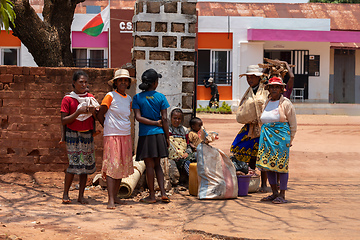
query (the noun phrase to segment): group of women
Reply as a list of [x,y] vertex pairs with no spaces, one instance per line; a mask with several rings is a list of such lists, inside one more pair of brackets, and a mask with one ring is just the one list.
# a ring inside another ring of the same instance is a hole
[[[63,139],[66,143],[69,165],[66,171],[62,203],[70,203],[69,190],[75,174],[79,175],[79,189],[78,202],[84,204],[88,203],[84,197],[84,191],[87,179],[87,175],[95,172],[95,159],[93,138],[95,131],[95,119],[104,127],[102,177],[107,181],[108,197],[107,208],[114,209],[116,204],[125,204],[117,196],[122,179],[133,173],[131,128],[130,119],[131,108],[133,109],[135,118],[139,123],[139,136],[136,154],[136,161],[144,160],[146,167],[146,174],[149,191],[149,196],[139,201],[146,203],[153,203],[157,201],[154,188],[154,180],[156,176],[161,192],[161,201],[166,203],[171,202],[164,189],[164,176],[160,163],[160,159],[169,155],[168,148],[177,144],[183,146],[184,154],[178,158],[187,159],[190,152],[186,152],[186,143],[185,132],[181,124],[183,119],[181,110],[171,111],[171,137],[169,142],[169,124],[167,118],[167,110],[169,104],[164,95],[156,91],[158,80],[162,76],[153,69],[146,70],[142,75],[139,87],[143,91],[135,95],[133,99],[125,92],[130,88],[132,80],[127,69],[119,69],[108,83],[114,90],[106,94],[100,105],[96,100],[93,95],[88,92],[88,75],[83,71],[76,71],[73,76],[72,85],[74,90],[63,98],[61,105],[61,121],[64,128]],[[289,68],[290,78],[287,86],[280,77],[271,76],[266,85],[262,80],[262,73],[257,65],[249,65],[246,75],[249,88],[241,102],[237,114],[237,121],[245,124],[235,139],[231,147],[231,151],[237,160],[247,162],[251,168],[259,167],[262,171],[262,190],[266,191],[266,182],[268,178],[273,194],[260,200],[276,203],[285,203],[285,190],[287,189],[289,152],[297,127],[294,107],[288,98],[283,96],[284,92],[289,95],[292,87],[293,75]],[[177,142],[176,138],[182,140]],[[278,177],[280,182],[278,187]]]
[[[276,204],[286,203],[285,196],[285,192],[287,189],[288,177],[289,151],[295,135],[297,127],[296,116],[294,107],[289,99],[293,84],[294,76],[286,62],[280,62],[285,64],[287,68],[289,77],[288,84],[284,83],[280,76],[270,76],[267,83],[262,79],[263,73],[257,65],[251,65],[247,68],[247,72],[240,76],[246,76],[249,87],[240,104],[237,114],[237,121],[244,124],[231,146],[231,151],[235,159],[248,163],[250,168],[255,169],[257,166],[261,171],[261,187],[260,191],[266,192],[266,184],[267,178],[272,190],[272,194],[261,199],[261,201],[270,201]],[[284,97],[285,93],[287,97]]]
[[169,136],[169,129],[167,119],[167,109],[169,105],[164,95],[156,91],[158,80],[162,76],[153,69],[146,70],[142,75],[142,83],[138,86],[143,91],[132,98],[125,91],[131,87],[132,79],[126,69],[120,69],[115,72],[115,77],[107,82],[114,90],[106,94],[100,105],[96,101],[93,95],[88,92],[88,75],[83,71],[76,71],[73,76],[73,91],[64,97],[61,104],[61,120],[65,132],[63,140],[66,144],[69,165],[66,171],[62,203],[70,203],[69,190],[75,174],[79,175],[79,189],[78,202],[84,204],[88,203],[84,197],[84,191],[87,179],[87,175],[95,172],[95,159],[93,138],[96,119],[104,127],[102,177],[106,180],[108,192],[108,201],[107,208],[114,209],[116,204],[125,204],[117,196],[122,179],[134,173],[132,158],[132,147],[130,113],[133,108],[135,117],[139,124],[139,137],[135,160],[144,160],[146,165],[146,174],[150,192],[149,196],[139,201],[146,203],[156,203],[154,184],[155,172],[161,192],[161,201],[166,203],[170,202],[164,187],[164,177],[160,163],[160,158],[168,156]]

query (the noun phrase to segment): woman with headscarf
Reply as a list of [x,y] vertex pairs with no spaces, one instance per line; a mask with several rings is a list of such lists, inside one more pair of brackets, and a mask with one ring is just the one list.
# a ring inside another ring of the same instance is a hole
[[[261,201],[271,201],[276,204],[286,203],[285,196],[285,192],[287,188],[288,176],[289,151],[295,135],[297,127],[295,108],[289,99],[283,96],[285,85],[280,77],[272,77],[264,88],[270,92],[269,97],[264,105],[264,110],[260,118],[262,123],[256,166],[267,171],[268,178],[273,194],[261,199]],[[277,175],[279,175],[280,183],[280,192],[278,191],[277,180]]]

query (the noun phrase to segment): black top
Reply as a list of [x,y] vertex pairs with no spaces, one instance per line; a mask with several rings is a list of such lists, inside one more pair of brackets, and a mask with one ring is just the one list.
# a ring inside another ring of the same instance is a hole
[[206,88],[210,87],[211,89],[211,95],[219,94],[218,92],[217,85],[214,83],[205,82],[205,86]]

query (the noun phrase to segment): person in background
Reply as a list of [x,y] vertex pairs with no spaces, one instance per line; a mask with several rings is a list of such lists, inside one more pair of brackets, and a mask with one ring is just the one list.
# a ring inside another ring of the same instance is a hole
[[134,173],[132,157],[131,123],[130,119],[132,98],[125,91],[130,88],[131,80],[128,70],[124,69],[120,69],[115,72],[114,78],[108,81],[108,84],[113,87],[114,91],[107,93],[102,102],[97,116],[100,123],[104,128],[102,175],[107,184],[108,196],[108,200],[107,209],[115,209],[115,203],[120,204],[125,204],[117,197],[122,179]]
[[138,87],[143,91],[134,96],[132,108],[133,108],[136,120],[139,122],[139,136],[136,154],[136,161],[145,160],[147,182],[150,193],[149,196],[140,200],[141,202],[150,204],[156,202],[154,183],[154,171],[155,171],[161,194],[161,201],[165,203],[171,202],[166,193],[164,186],[164,176],[160,162],[160,158],[168,157],[169,137],[169,127],[167,117],[167,108],[170,106],[165,96],[159,92],[155,91],[158,85],[158,79],[162,77],[162,75],[157,73],[154,69],[148,69],[143,73],[141,78],[142,82]]
[[209,78],[207,82],[204,79],[204,85],[207,89],[208,88],[210,87],[211,91],[211,95],[212,95],[211,99],[209,101],[209,107],[211,108],[213,106],[217,108],[219,108],[219,94],[217,85],[214,83],[214,79],[213,78]]
[[[257,159],[256,166],[267,171],[268,178],[272,191],[272,195],[262,198],[261,201],[272,201],[272,203],[279,204],[286,203],[285,196],[285,191],[287,190],[288,176],[289,152],[297,129],[297,125],[295,109],[291,101],[283,96],[283,92],[285,91],[285,85],[280,77],[272,77],[269,81],[265,88],[270,92],[269,98],[264,105],[264,110],[260,118],[262,123],[258,154]],[[277,173],[279,173],[280,183],[280,192],[278,191],[277,180]]]
[[92,94],[88,93],[88,75],[83,71],[79,70],[73,74],[72,85],[74,89],[71,93],[63,98],[61,105],[61,122],[65,127],[65,139],[67,151],[67,155],[69,160],[69,165],[65,173],[64,191],[63,192],[62,203],[66,204],[71,203],[69,195],[69,190],[75,175],[79,175],[79,193],[77,201],[83,204],[87,204],[88,202],[84,197],[84,192],[88,174],[92,174],[96,171],[95,160],[94,143],[93,139],[94,121],[96,118],[96,108],[100,106]]

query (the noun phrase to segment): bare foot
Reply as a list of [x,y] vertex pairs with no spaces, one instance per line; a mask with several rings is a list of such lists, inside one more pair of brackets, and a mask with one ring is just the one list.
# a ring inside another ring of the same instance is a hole
[[267,193],[268,192],[266,188],[267,187],[261,187],[259,190],[260,193]]
[[116,209],[115,204],[113,203],[108,203],[107,208],[108,209]]
[[81,204],[85,204],[83,205],[88,204],[89,204],[89,202],[83,198],[78,198],[78,200],[77,201]]
[[116,197],[114,200],[115,203],[118,204],[123,205],[127,205],[127,201],[126,203],[123,199],[122,201],[121,199]]
[[150,204],[156,203],[156,199],[153,199],[149,197],[145,197],[147,198],[140,199],[140,202]]

